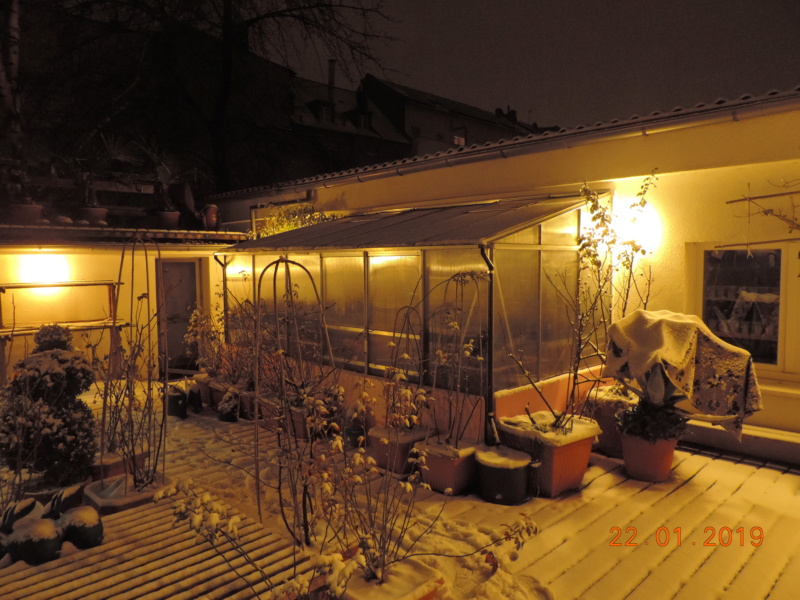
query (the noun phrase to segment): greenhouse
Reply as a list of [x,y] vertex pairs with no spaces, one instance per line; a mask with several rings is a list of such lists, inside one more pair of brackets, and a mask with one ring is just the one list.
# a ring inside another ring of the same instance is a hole
[[[491,399],[492,391],[524,384],[527,380],[515,357],[521,360],[533,379],[542,379],[568,370],[571,328],[559,289],[572,294],[578,283],[578,245],[583,199],[574,195],[564,197],[535,197],[447,207],[414,209],[353,216],[242,243],[220,253],[217,259],[225,264],[225,298],[228,311],[258,294],[268,313],[275,297],[286,299],[288,271],[290,294],[308,306],[317,305],[315,288],[323,307],[335,362],[344,369],[378,377],[400,357],[414,354],[406,348],[414,348],[424,365],[434,363],[444,335],[468,356],[461,374],[471,392]],[[290,262],[275,263],[279,256]]]

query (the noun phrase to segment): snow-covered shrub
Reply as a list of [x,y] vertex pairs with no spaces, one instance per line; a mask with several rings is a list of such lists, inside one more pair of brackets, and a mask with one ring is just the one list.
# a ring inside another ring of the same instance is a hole
[[55,324],[41,326],[35,334],[33,338],[35,345],[33,354],[53,349],[72,350],[72,333],[68,328]]
[[[94,380],[94,374],[88,360],[80,353],[62,347],[49,349],[27,356],[15,364],[10,382],[0,393],[0,461],[16,472],[25,469],[42,473],[47,484],[61,487],[85,478],[94,459],[96,448],[93,414],[87,405],[77,396],[90,388]],[[56,326],[44,326],[45,334],[38,337],[39,345],[50,346],[68,341],[68,337]]]
[[23,518],[34,516],[38,517],[42,515],[43,511],[43,507],[34,498],[26,498],[7,507],[2,516],[2,520],[0,520],[0,533],[9,534],[12,532],[15,522]]
[[103,539],[104,529],[102,521],[96,509],[90,506],[82,505],[66,511],[58,520],[57,524],[63,533],[63,539],[72,543],[76,548],[83,549],[91,548],[100,545]]
[[35,517],[25,517],[15,523],[12,533],[6,539],[6,549],[14,561],[22,560],[31,565],[37,565],[57,558],[60,552],[62,542],[61,533],[53,520]]

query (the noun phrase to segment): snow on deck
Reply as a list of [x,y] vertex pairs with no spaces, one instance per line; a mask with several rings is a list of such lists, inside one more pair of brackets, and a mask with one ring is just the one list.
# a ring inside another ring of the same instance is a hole
[[[594,453],[580,491],[567,492],[554,499],[535,498],[522,505],[508,507],[484,503],[475,495],[450,499],[425,545],[431,550],[455,549],[474,533],[499,532],[523,512],[530,515],[541,531],[518,552],[506,550],[499,571],[490,578],[481,559],[431,559],[447,580],[446,600],[499,597],[526,600],[546,597],[544,587],[558,600],[601,599],[794,599],[800,586],[800,472],[756,461],[732,459],[692,450],[679,450],[669,480],[658,484],[627,479],[621,461]],[[0,570],[0,596],[3,600],[56,598],[179,599],[257,597],[208,544],[198,542],[185,523],[173,530],[171,502],[163,501],[102,518],[107,532],[103,544],[33,568],[21,562]],[[168,476],[192,478],[199,487],[255,518],[251,487],[243,470],[252,467],[252,461],[235,450],[251,441],[251,423],[220,423],[208,408],[202,415],[191,414],[184,422],[170,417]],[[268,514],[263,528],[248,517],[240,530],[247,549],[279,579],[290,563],[291,546],[281,525]],[[430,514],[437,513],[443,496],[427,491],[418,505]],[[229,551],[225,557],[242,566],[237,554]],[[759,529],[763,530],[763,542],[757,546]]]

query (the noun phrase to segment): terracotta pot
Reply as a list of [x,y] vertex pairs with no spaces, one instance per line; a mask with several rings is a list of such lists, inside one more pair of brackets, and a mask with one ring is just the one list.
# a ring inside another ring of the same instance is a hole
[[586,438],[575,442],[559,446],[542,445],[540,458],[541,462],[535,483],[537,495],[547,497],[554,497],[567,490],[580,487],[590,459],[593,442],[593,438]]
[[[103,462],[101,463],[98,457],[92,466],[90,472],[92,480],[96,481],[105,478],[117,477],[125,473],[126,467],[122,458],[116,454],[106,451],[103,456]],[[138,469],[143,469],[146,461],[149,457],[149,450],[136,453],[136,465]]]
[[[367,452],[375,460],[378,467],[396,473],[402,474],[410,472],[412,464],[408,460],[411,455],[411,451],[415,443],[424,439],[426,432],[421,429],[395,431],[380,427],[374,427],[367,432]],[[390,440],[388,444],[381,442],[382,439]]]
[[631,478],[644,481],[656,482],[663,481],[669,477],[671,471],[674,454],[677,443],[677,438],[657,440],[653,443],[634,435],[622,434],[623,455],[626,471]]
[[290,433],[295,436],[295,439],[304,441],[309,439],[309,433],[306,418],[305,410],[300,408],[292,407],[291,406],[288,424],[290,428]]
[[477,482],[477,464],[475,458],[475,445],[460,449],[457,456],[442,450],[440,445],[418,442],[414,446],[421,450],[427,450],[425,463],[428,468],[421,471],[422,481],[430,485],[433,490],[443,493],[449,488],[454,496],[468,494]]
[[33,225],[42,219],[43,213],[43,206],[36,204],[8,204],[7,209],[8,221],[13,224],[22,225]]
[[228,387],[227,385],[221,382],[215,381],[212,380],[209,384],[209,388],[210,394],[209,398],[211,407],[215,407],[219,405],[222,401],[227,391]]
[[106,219],[109,211],[107,208],[97,207],[90,207],[86,206],[81,208],[79,212],[79,218],[88,222],[90,225],[103,226],[107,225]]
[[166,229],[177,229],[179,225],[181,213],[178,211],[162,211],[158,213],[159,227]]
[[586,411],[598,424],[602,430],[596,446],[596,450],[610,457],[617,458],[622,458],[622,438],[616,420],[618,413],[637,404],[638,399],[622,395],[612,386],[601,386],[590,393],[586,400]]

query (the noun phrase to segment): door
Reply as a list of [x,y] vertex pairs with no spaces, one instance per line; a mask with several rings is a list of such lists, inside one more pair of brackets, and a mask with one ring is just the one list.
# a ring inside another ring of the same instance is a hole
[[171,375],[191,374],[197,371],[196,354],[190,352],[184,338],[187,332],[191,314],[198,302],[198,260],[159,260],[161,272],[160,284],[163,288],[163,295],[159,292],[159,296],[165,299],[166,330],[165,336],[160,338],[162,345],[166,340],[166,348],[160,348],[161,356],[167,355],[167,365]]

